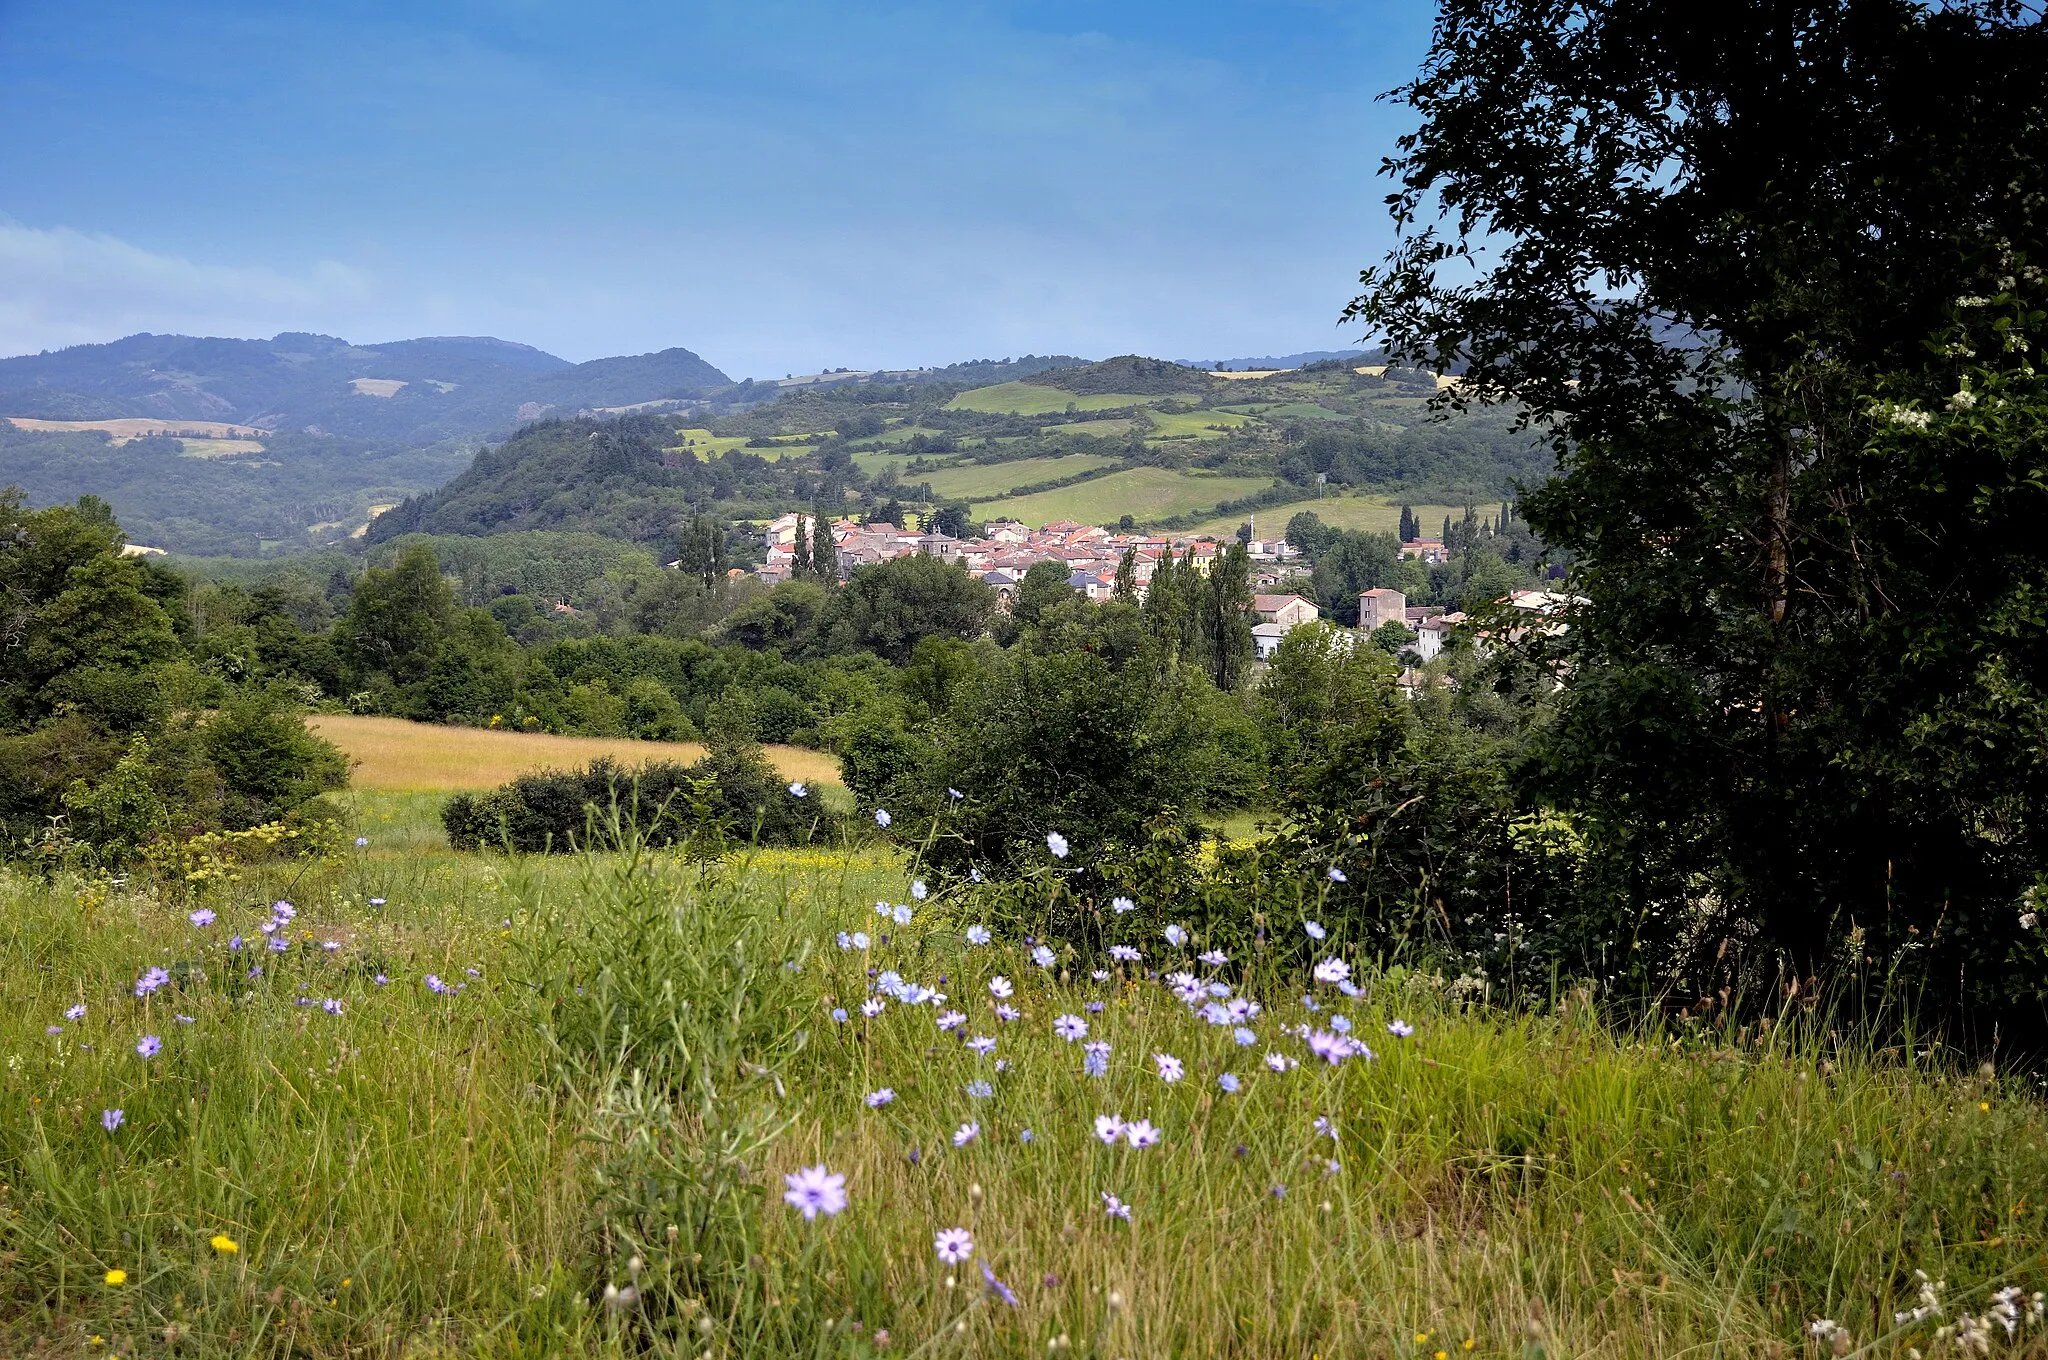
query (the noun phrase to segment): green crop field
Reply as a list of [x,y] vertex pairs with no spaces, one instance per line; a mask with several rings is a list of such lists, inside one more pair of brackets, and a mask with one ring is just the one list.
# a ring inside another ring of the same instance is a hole
[[936,494],[945,498],[983,500],[1001,497],[1015,488],[1078,475],[1115,464],[1116,459],[1102,455],[1077,454],[1056,458],[1030,458],[995,464],[973,464],[944,469],[921,478],[930,481]]
[[1270,420],[1298,419],[1341,422],[1352,418],[1344,413],[1309,402],[1297,402],[1267,408],[1257,413]]
[[1127,513],[1142,521],[1190,513],[1265,490],[1271,479],[1252,477],[1201,476],[1160,468],[1145,467],[1117,473],[1058,490],[988,502],[976,506],[977,518],[1011,517],[1033,526],[1064,518],[1084,523],[1112,524]]
[[[1219,962],[1203,929],[1168,933],[1184,904],[1150,901],[1041,963],[980,888],[912,889],[916,868],[893,846],[735,853],[714,861],[641,853],[515,858],[448,851],[431,795],[359,793],[347,797],[353,843],[323,862],[252,862],[235,881],[0,874],[0,1261],[0,1353],[58,1356],[920,1357],[1398,1357],[1402,1360],[1816,1356],[1815,1320],[1842,1328],[1835,1355],[2038,1356],[2043,1332],[2028,1316],[2048,1231],[2048,1111],[2023,1082],[1908,1050],[1873,1053],[1817,1021],[1756,1028],[1605,1011],[1589,993],[1514,997],[1291,919]],[[1166,971],[1187,969],[1238,1007],[1213,1020],[1168,990]]]
[[1047,433],[1060,434],[1078,434],[1101,438],[1118,438],[1130,433],[1132,422],[1128,419],[1112,419],[1072,422],[1049,427]]
[[1249,417],[1234,413],[1210,410],[1175,413],[1149,412],[1154,437],[1172,437],[1193,436],[1197,438],[1216,438],[1231,429],[1257,423]]
[[987,412],[1030,415],[1063,412],[1070,407],[1080,411],[1115,409],[1164,401],[1168,397],[1119,394],[1076,395],[1056,388],[1020,382],[1010,382],[961,393],[948,403],[949,408]]
[[[1392,533],[1398,529],[1401,501],[1374,496],[1345,496],[1310,499],[1262,508],[1256,512],[1262,537],[1278,537],[1291,517],[1304,510],[1315,512],[1326,525],[1351,530]],[[1424,527],[1424,537],[1436,537],[1445,515],[1455,520],[1462,518],[1464,506],[1420,505],[1409,502]],[[1247,517],[1239,513],[1206,521],[1188,532],[1219,533],[1235,530]],[[1482,518],[1499,514],[1499,504],[1477,506],[1477,512]]]
[[867,442],[893,445],[907,442],[917,435],[922,434],[928,437],[936,437],[944,432],[932,428],[915,425],[901,425],[891,429]]

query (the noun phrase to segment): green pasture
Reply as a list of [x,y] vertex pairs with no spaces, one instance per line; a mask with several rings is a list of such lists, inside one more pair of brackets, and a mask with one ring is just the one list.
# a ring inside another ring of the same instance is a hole
[[1202,475],[1160,468],[1145,467],[1114,473],[1070,487],[979,504],[975,513],[985,518],[1009,517],[1034,526],[1062,518],[1084,523],[1112,524],[1127,513],[1141,522],[1188,513],[1262,491],[1272,484],[1269,478]]
[[1121,438],[1131,432],[1133,422],[1128,419],[1109,419],[1071,422],[1047,427],[1046,434],[1073,434],[1086,435],[1098,438]]
[[993,464],[965,464],[940,470],[923,478],[931,483],[936,494],[942,498],[978,501],[1002,497],[1015,488],[1078,475],[1117,464],[1116,458],[1090,454],[1074,454],[1061,457],[1029,458]]
[[[1344,496],[1309,499],[1258,509],[1261,535],[1277,538],[1293,515],[1305,510],[1315,512],[1326,525],[1350,530],[1392,533],[1398,529],[1402,501],[1381,496]],[[1436,537],[1446,514],[1456,521],[1462,519],[1465,507],[1409,503],[1423,525],[1423,537]],[[1207,520],[1188,533],[1219,533],[1232,531],[1247,518],[1243,513]],[[1481,518],[1499,514],[1498,503],[1476,507]]]
[[1245,415],[1215,410],[1202,410],[1193,412],[1167,413],[1155,411],[1146,413],[1152,425],[1152,438],[1168,438],[1191,436],[1204,439],[1219,437],[1230,430],[1258,422]]

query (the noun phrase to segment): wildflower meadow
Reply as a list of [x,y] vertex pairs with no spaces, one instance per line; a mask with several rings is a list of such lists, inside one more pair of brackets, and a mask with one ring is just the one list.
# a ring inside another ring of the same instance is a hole
[[[1368,958],[1307,910],[1225,948],[1159,902],[1103,903],[1099,950],[1011,929],[981,884],[927,885],[915,856],[877,849],[740,852],[707,862],[635,845],[555,859],[449,854],[403,808],[326,867],[284,862],[195,890],[65,877],[1,879],[0,1350],[35,1354],[872,1356],[1515,1356],[2042,1354],[2048,1117],[2032,1088],[1925,1043],[1876,1050],[1843,1037],[1821,1004],[1769,1024],[1617,1013],[1587,988],[1509,997],[1425,959]],[[1055,836],[1036,879],[1050,893],[1072,866]]]

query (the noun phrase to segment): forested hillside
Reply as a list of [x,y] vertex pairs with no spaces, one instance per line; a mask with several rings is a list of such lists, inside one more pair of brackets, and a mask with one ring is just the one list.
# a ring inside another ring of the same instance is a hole
[[871,381],[794,389],[776,400],[698,423],[683,415],[545,422],[488,451],[455,481],[380,518],[369,530],[373,543],[411,532],[478,534],[540,528],[585,530],[652,543],[670,538],[681,519],[698,512],[745,520],[799,508],[895,519],[905,513],[933,514],[955,528],[1003,516],[1038,522],[1055,518],[1180,530],[1260,513],[1277,529],[1292,515],[1314,509],[1338,527],[1394,527],[1389,497],[1453,507],[1495,503],[1546,474],[1550,455],[1500,412],[1439,414],[1429,408],[1438,383],[1426,373],[1355,370],[1342,362],[1255,379],[1226,380],[1163,361],[1125,356],[1095,364],[1059,366],[991,386]]
[[528,346],[486,337],[439,337],[360,346],[329,336],[286,332],[266,341],[139,334],[114,342],[0,360],[0,415],[73,420],[144,417],[235,422],[273,431],[308,431],[419,445],[445,439],[501,434],[540,414],[695,396],[731,386],[729,377],[685,348],[574,364]]

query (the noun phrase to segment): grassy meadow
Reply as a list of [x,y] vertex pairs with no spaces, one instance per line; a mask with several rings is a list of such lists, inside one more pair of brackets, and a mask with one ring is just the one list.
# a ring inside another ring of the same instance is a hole
[[1114,464],[1117,459],[1093,454],[1075,454],[1058,457],[1034,457],[995,463],[964,463],[927,472],[907,472],[907,461],[900,454],[889,458],[866,454],[856,455],[856,462],[873,475],[892,462],[897,465],[904,481],[913,484],[929,482],[938,498],[977,501],[996,499],[1017,488],[1078,475]]
[[[1909,1051],[1869,1053],[1811,1023],[1763,1028],[1634,1024],[1578,993],[1518,1008],[1438,969],[1378,965],[1285,921],[1256,956],[1205,964],[1164,936],[1170,903],[1128,917],[1141,964],[1065,954],[1041,968],[1023,939],[981,939],[973,898],[914,895],[902,855],[878,847],[736,855],[710,863],[624,854],[524,861],[452,854],[439,844],[428,794],[352,794],[361,841],[322,867],[262,866],[200,890],[1,877],[0,1156],[0,1352],[60,1355],[1581,1356],[1978,1353],[1936,1329],[1983,1326],[1988,1353],[2042,1354],[2026,1298],[2047,1280],[2048,1116],[2019,1084]],[[784,1179],[819,1164],[844,1179],[845,1211],[803,1218]],[[1160,977],[1181,969],[1261,1009],[1213,1024]],[[1305,978],[1306,963],[1350,957],[1356,996]],[[1325,1062],[1314,1047],[1345,1027],[1374,1052]],[[2008,1285],[2021,1289],[2013,1338],[1990,1310]],[[965,1231],[972,1255],[941,1261],[934,1238]],[[1845,1330],[1839,1350],[1809,1335],[1823,1317]],[[1146,1125],[1109,1140],[1098,1115]],[[1942,1311],[1922,1316],[1922,1270]]]
[[[1326,525],[1350,530],[1393,533],[1398,529],[1402,502],[1384,497],[1348,495],[1307,499],[1259,509],[1257,513],[1262,533],[1278,535],[1292,516],[1305,510],[1315,512]],[[1423,526],[1425,537],[1435,537],[1445,516],[1461,520],[1464,506],[1411,505]],[[1193,533],[1222,533],[1234,531],[1247,517],[1241,513],[1207,520],[1184,532]],[[1483,517],[1499,514],[1499,505],[1477,506],[1477,512]]]
[[1013,518],[1031,526],[1063,518],[1085,523],[1114,524],[1122,515],[1131,514],[1141,522],[1190,513],[1262,491],[1272,485],[1271,478],[1199,475],[1164,468],[1140,467],[1083,482],[1074,486],[976,504],[977,518]]

